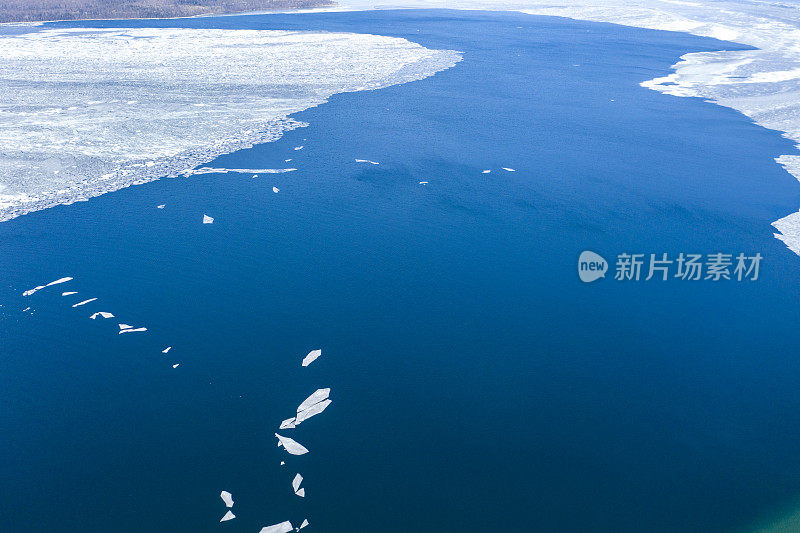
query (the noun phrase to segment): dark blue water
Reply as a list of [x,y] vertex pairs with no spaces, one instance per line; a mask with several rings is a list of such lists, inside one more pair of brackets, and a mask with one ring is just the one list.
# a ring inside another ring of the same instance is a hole
[[[798,184],[771,159],[793,151],[791,143],[728,109],[645,90],[637,83],[665,73],[682,53],[737,46],[685,35],[514,14],[407,11],[258,16],[83,24],[351,31],[404,37],[428,47],[463,51],[458,66],[421,81],[376,91],[341,95],[296,117],[311,124],[278,141],[222,157],[213,166],[278,167],[291,156],[300,171],[257,179],[229,173],[155,182],[0,223],[0,348],[0,478],[3,531],[136,532],[254,531],[280,521],[310,519],[313,531],[711,532],[736,530],[791,503],[800,495],[800,356],[799,259],[774,238],[769,224],[799,206]],[[613,259],[620,252],[760,252],[765,257],[758,282],[579,282],[575,259],[587,247]],[[291,458],[275,446],[275,428],[314,388],[331,386],[333,403],[325,413],[288,432],[312,452]],[[88,313],[103,309],[149,332],[117,336],[115,323],[86,320]],[[22,299],[21,291],[68,274],[76,281]],[[69,308],[62,289],[100,298],[97,307]],[[237,518],[220,526],[222,489],[233,492]],[[306,499],[292,495],[289,482],[298,470],[305,476]],[[299,359],[319,346],[324,357],[303,370]],[[353,158],[380,160],[381,166],[355,164]],[[200,224],[203,212],[216,218],[212,226]]]

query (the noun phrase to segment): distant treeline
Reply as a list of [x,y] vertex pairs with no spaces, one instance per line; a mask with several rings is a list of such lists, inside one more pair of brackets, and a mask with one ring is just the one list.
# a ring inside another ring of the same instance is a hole
[[104,0],[0,0],[0,22],[19,22],[108,18],[143,18],[187,16],[268,10],[296,9],[334,5],[332,0]]

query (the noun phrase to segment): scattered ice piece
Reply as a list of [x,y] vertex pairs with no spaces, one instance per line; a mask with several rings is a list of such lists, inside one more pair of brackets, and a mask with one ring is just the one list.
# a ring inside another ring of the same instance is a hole
[[491,170],[483,170],[482,172],[483,174],[487,174],[491,173]]
[[300,497],[304,497],[305,495],[305,490],[304,488],[300,488],[299,490],[295,492],[296,495]]
[[89,318],[94,320],[99,316],[105,319],[111,318],[115,318],[113,314],[109,312],[97,312],[92,314]]
[[132,328],[128,327],[130,328],[123,329],[118,332],[118,334],[128,333],[135,332],[143,332],[147,331],[147,327]]
[[293,417],[283,421],[280,425],[279,429],[290,429],[296,427],[295,420],[297,420]]
[[78,307],[97,300],[97,298],[91,298],[78,303],[72,305],[73,308]]
[[356,162],[361,163],[367,163],[375,165],[379,165],[381,163],[373,161],[364,159],[355,159]]
[[286,465],[285,464],[285,461],[281,461],[280,464],[282,466]]
[[298,531],[310,525],[308,520],[306,519],[304,519],[300,526],[299,525]]
[[163,209],[165,208],[165,204],[161,204],[156,207],[159,209]]
[[289,159],[285,159],[284,162],[290,162],[294,159],[290,158]]
[[512,168],[504,167],[500,167],[504,170],[510,172],[515,172],[516,170]]
[[123,330],[128,329],[133,327],[131,326],[123,323],[119,323],[118,325],[120,330]]
[[258,178],[258,174],[255,174],[251,177],[254,178]]
[[426,185],[430,182],[426,181],[420,181],[419,184],[424,185]]
[[62,292],[62,296],[67,296],[77,294],[77,292],[75,291],[69,291],[67,292]]
[[22,310],[22,312],[26,312],[32,308],[30,307],[26,307],[26,308]]
[[296,420],[295,425],[298,425],[304,421],[322,412],[331,404],[331,400],[327,399],[322,401],[298,413]]
[[310,351],[307,356],[303,359],[302,364],[303,367],[309,366],[310,364],[322,355],[322,350],[320,349]]
[[302,484],[303,477],[301,474],[297,473],[292,482],[292,486],[295,493],[297,493],[300,488],[301,482]]
[[51,282],[46,285],[46,286],[50,286],[54,285],[59,284],[73,280],[73,278],[71,277],[64,277],[57,280]]
[[37,286],[34,288],[23,292],[23,296],[29,296],[40,290],[50,286],[67,282],[72,280],[72,277],[64,277],[43,285]]
[[219,521],[222,522],[234,519],[236,517],[235,516],[230,510],[226,512],[226,514],[222,517],[223,518]]
[[172,368],[175,369],[181,365],[179,364],[174,364],[173,363]]
[[298,146],[294,147],[294,150],[297,151],[301,150],[305,147],[301,145],[302,146]]
[[275,433],[275,435],[279,442],[279,446],[283,446],[287,452],[293,455],[301,455],[305,454],[310,451],[306,448],[292,439]]
[[231,508],[234,504],[233,498],[231,493],[223,490],[220,494],[221,499],[223,500],[226,506],[226,507]]
[[203,224],[211,224],[215,221],[214,220],[213,218],[209,216],[204,214],[203,217]]
[[325,400],[329,397],[330,392],[330,388],[326,388],[322,389],[318,389],[302,402],[297,409],[298,414],[299,413],[311,407],[316,404],[321,402]]
[[163,350],[162,351],[163,354],[167,354],[170,351],[171,347],[172,346],[169,346],[167,347]]
[[265,527],[262,528],[259,533],[289,533],[294,529],[290,521],[286,521],[279,524],[274,525]]
[[279,188],[273,186],[272,189],[274,193],[279,193],[280,189],[277,189]]

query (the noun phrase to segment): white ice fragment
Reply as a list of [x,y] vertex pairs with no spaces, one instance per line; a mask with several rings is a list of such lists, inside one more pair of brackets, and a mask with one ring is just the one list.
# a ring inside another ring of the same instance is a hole
[[301,150],[305,147],[301,145],[302,146],[298,146],[294,147],[294,150],[297,151]]
[[299,490],[295,492],[296,495],[300,497],[304,497],[305,495],[305,488],[300,488]]
[[308,453],[308,449],[303,446],[292,439],[275,433],[275,435],[279,442],[279,446],[283,446],[287,452],[293,455],[302,455]]
[[123,330],[132,328],[132,326],[123,323],[119,323],[118,325],[120,330]]
[[226,512],[226,513],[222,518],[219,522],[223,522],[231,520],[235,518],[235,516],[230,510]]
[[308,520],[306,519],[304,519],[300,526],[299,525],[298,531],[310,525]]
[[50,286],[54,285],[59,284],[73,280],[73,278],[71,277],[64,277],[57,280],[51,282],[46,285],[46,286]]
[[172,368],[175,369],[181,365],[179,364],[174,364],[173,363]]
[[90,303],[97,300],[97,298],[91,298],[78,303],[72,305],[73,308],[85,305],[85,304]]
[[373,161],[364,159],[355,159],[356,162],[361,163],[367,163],[375,165],[379,165],[381,163]]
[[258,178],[258,174],[255,174],[251,177],[254,178]]
[[516,170],[512,168],[504,167],[500,167],[504,170],[510,172],[515,172]]
[[294,159],[290,158],[289,159],[285,159],[284,162],[290,162]]
[[330,388],[326,388],[322,389],[318,389],[307,398],[298,406],[297,411],[299,413],[325,400],[329,397],[330,392]]
[[30,307],[26,307],[26,308],[22,310],[22,312],[26,312],[30,310],[32,308]]
[[23,296],[29,296],[40,290],[53,285],[59,284],[70,281],[74,278],[71,277],[64,277],[57,280],[51,282],[45,285],[41,285],[29,290],[23,291]]
[[294,417],[292,417],[281,422],[279,429],[290,429],[295,427],[296,426]]
[[147,327],[132,328],[128,327],[130,328],[120,330],[118,333],[119,334],[135,332],[143,332],[147,331]]
[[115,316],[112,313],[108,312],[97,312],[92,314],[89,318],[94,320],[99,316],[105,319],[112,318]]
[[295,493],[297,493],[300,488],[301,482],[302,484],[303,477],[301,474],[297,473],[292,482],[292,486]]
[[430,182],[426,181],[420,181],[419,184],[422,185],[426,185]]
[[167,347],[163,350],[162,351],[163,354],[167,354],[170,351],[171,347],[172,346],[169,346]]
[[487,174],[491,173],[491,170],[483,170],[482,172],[483,174]]
[[281,461],[280,464],[282,466],[286,465],[285,464],[285,461]]
[[156,207],[159,209],[163,209],[165,208],[165,204],[161,204]]
[[225,490],[221,491],[220,496],[224,503],[225,503],[226,507],[231,508],[234,504],[233,498],[231,493]]
[[327,399],[297,413],[295,425],[298,425],[309,418],[318,414],[322,412],[331,404],[331,400]]
[[272,189],[274,193],[279,193],[280,189],[277,189],[279,188],[273,186]]
[[259,533],[289,533],[294,529],[290,521],[286,521],[279,524],[274,525],[265,527],[262,528]]
[[302,366],[304,367],[308,366],[314,361],[322,355],[322,349],[316,349],[309,352],[302,362]]
[[75,291],[69,291],[67,292],[62,292],[62,296],[67,296],[77,294],[77,292]]
[[203,224],[211,224],[214,222],[214,218],[204,214],[203,217]]

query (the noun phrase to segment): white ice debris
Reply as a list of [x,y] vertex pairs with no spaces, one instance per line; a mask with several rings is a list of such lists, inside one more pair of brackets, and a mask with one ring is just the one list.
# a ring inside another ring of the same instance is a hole
[[515,172],[516,170],[512,168],[504,167],[500,167],[504,170],[510,172]]
[[91,298],[86,300],[85,300],[72,305],[73,308],[85,305],[86,304],[90,303],[97,300],[99,298]]
[[491,173],[491,170],[483,170],[482,172],[483,174],[487,174]]
[[[454,65],[462,56],[451,50],[433,50],[401,38],[348,32],[186,28],[43,28],[3,36],[0,40],[0,72],[16,74],[0,79],[3,110],[0,131],[4,190],[0,194],[0,220],[165,177],[175,177],[221,155],[279,138],[285,132],[305,125],[287,116],[325,102],[334,94],[380,88],[425,78]],[[204,127],[186,128],[185,124],[200,124]],[[139,130],[131,135],[131,123]],[[41,170],[46,161],[48,173]]]
[[300,488],[299,490],[295,492],[296,495],[300,497],[305,497],[305,488]]
[[173,347],[169,346],[162,350],[163,355],[164,354],[167,354],[171,349]]
[[230,510],[226,512],[226,513],[222,518],[219,522],[223,522],[231,520],[235,518],[235,516]]
[[273,186],[272,189],[274,193],[279,193],[280,189],[276,187]]
[[289,159],[285,159],[284,162],[290,162],[294,159],[290,158]]
[[309,366],[313,362],[322,355],[322,349],[315,349],[308,353],[302,361],[302,366],[305,367]]
[[22,310],[22,312],[26,312],[30,310],[32,308],[30,307],[26,307],[26,308]]
[[223,490],[220,494],[220,497],[228,508],[232,508],[234,504],[233,498],[231,493]]
[[308,453],[308,449],[303,446],[292,439],[275,433],[275,437],[279,440],[278,445],[284,447],[287,452],[293,455],[302,455]]
[[295,493],[299,492],[303,477],[301,474],[297,473],[292,482],[292,487]]
[[302,146],[298,146],[294,147],[294,150],[297,151],[301,150],[305,147],[301,145]]
[[422,185],[426,185],[430,182],[426,181],[420,181],[419,184]]
[[299,525],[298,531],[310,525],[309,521],[306,519],[304,519],[300,526]]
[[259,533],[289,533],[294,529],[290,521],[286,521],[279,524],[274,525],[265,527],[262,528]]
[[172,368],[175,369],[181,365],[179,364],[174,364],[173,363]]
[[113,314],[109,312],[105,312],[101,311],[102,312],[97,312],[92,314],[89,318],[94,320],[95,319],[99,316],[103,318],[103,319],[114,318]]
[[330,388],[325,388],[323,389],[318,389],[298,406],[297,411],[297,415],[294,424],[298,425],[309,418],[324,411],[331,402],[328,398],[330,392]]
[[285,464],[285,461],[281,461],[280,464],[282,466],[286,465]]
[[381,163],[365,159],[355,159],[356,162],[361,163],[368,163],[374,165],[378,165]]
[[295,417],[292,417],[281,422],[279,429],[291,429],[296,427],[295,421],[296,421]]
[[147,328],[146,327],[142,327],[136,328],[128,327],[130,328],[123,329],[118,332],[118,334],[128,333],[135,332],[146,332]]
[[62,292],[62,296],[67,296],[77,294],[77,292],[75,291],[68,291],[66,292]]
[[123,323],[119,323],[118,325],[120,330],[123,330],[128,329],[133,327],[131,326]]
[[159,209],[163,209],[165,208],[165,204],[161,204],[156,207]]
[[259,173],[274,174],[292,172],[298,170],[295,168],[263,168],[259,169],[237,168],[226,168],[201,166],[197,168],[184,170],[181,175],[186,177],[194,175],[211,174],[225,174],[229,173],[250,174],[254,174],[251,178],[257,178]]
[[204,214],[203,217],[203,224],[211,224],[214,222],[214,218]]
[[70,281],[74,278],[70,277],[64,277],[61,278],[46,284],[47,285],[41,285],[29,290],[23,291],[23,296],[29,296],[33,294],[38,291],[50,286],[59,284]]

